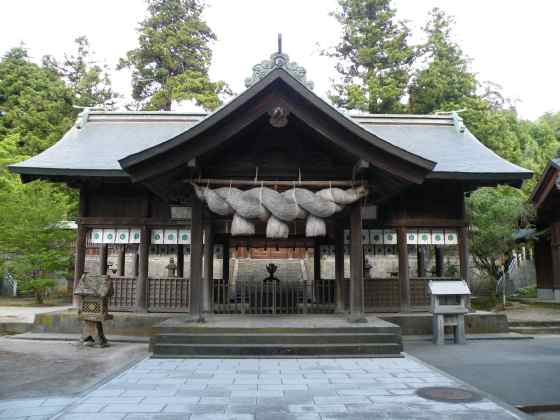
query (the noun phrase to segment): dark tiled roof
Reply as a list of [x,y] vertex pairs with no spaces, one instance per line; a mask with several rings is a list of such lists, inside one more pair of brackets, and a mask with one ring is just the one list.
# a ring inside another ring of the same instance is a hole
[[[74,127],[56,144],[35,157],[10,167],[14,172],[33,175],[127,176],[118,161],[126,157],[162,143],[184,132],[204,118],[204,114],[152,112],[109,112],[91,111],[80,128]],[[437,163],[431,176],[439,178],[506,179],[520,179],[529,177],[532,172],[504,160],[482,144],[467,130],[456,126],[458,120],[449,115],[422,116],[414,115],[348,115],[349,118],[386,142],[426,159]]]

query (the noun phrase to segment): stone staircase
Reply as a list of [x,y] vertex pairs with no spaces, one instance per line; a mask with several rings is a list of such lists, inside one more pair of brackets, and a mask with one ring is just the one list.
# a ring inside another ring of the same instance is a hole
[[154,358],[238,357],[277,357],[304,356],[399,357],[402,350],[400,327],[394,324],[377,319],[365,324],[349,324],[341,317],[334,316],[321,318],[305,315],[297,317],[283,317],[249,316],[233,318],[212,319],[203,324],[191,323],[182,323],[176,319],[168,320],[155,327],[149,346]]
[[234,281],[243,281],[260,280],[268,277],[268,273],[266,270],[266,266],[271,263],[272,263],[278,266],[275,276],[282,281],[288,281],[307,280],[307,276],[303,262],[301,259],[237,259],[234,271],[236,274]]
[[522,334],[532,335],[537,334],[541,334],[545,335],[548,334],[553,335],[560,334],[560,321],[510,321],[509,323],[510,331]]

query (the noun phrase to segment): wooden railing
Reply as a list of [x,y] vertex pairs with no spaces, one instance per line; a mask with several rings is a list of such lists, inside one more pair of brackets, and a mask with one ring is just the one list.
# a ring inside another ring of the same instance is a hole
[[136,277],[115,276],[111,276],[111,279],[113,287],[113,294],[109,300],[109,311],[131,311],[134,309],[136,301]]
[[400,311],[400,280],[396,278],[382,278],[364,279],[364,306],[366,312],[396,312]]
[[190,300],[190,280],[185,278],[170,277],[168,278],[149,278],[148,281],[147,293],[148,311],[153,312],[188,312]]
[[213,287],[213,312],[218,313],[269,314],[332,313],[335,308],[335,280],[322,280],[318,282],[265,280],[249,280],[239,281],[234,284],[229,284],[219,279],[215,279]]

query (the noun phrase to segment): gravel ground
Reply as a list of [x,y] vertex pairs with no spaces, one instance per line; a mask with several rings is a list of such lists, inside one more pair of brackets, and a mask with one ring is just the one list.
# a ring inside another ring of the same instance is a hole
[[103,349],[89,348],[69,342],[36,341],[18,340],[11,339],[7,336],[2,336],[0,342],[0,399],[25,398],[54,396],[71,396],[79,394],[106,378],[111,377],[124,368],[148,355],[148,346],[144,344],[113,343],[110,347]]

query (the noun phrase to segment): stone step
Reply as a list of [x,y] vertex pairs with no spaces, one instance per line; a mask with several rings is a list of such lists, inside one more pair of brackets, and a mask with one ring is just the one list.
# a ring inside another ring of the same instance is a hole
[[153,334],[171,334],[175,333],[180,334],[213,334],[217,335],[230,334],[323,334],[327,335],[344,334],[354,334],[358,333],[373,334],[379,333],[400,335],[400,327],[395,325],[366,327],[368,326],[356,326],[329,328],[329,327],[234,327],[207,327],[203,325],[191,326],[187,325],[183,326],[157,326],[153,327]]
[[556,321],[550,320],[546,321],[508,321],[509,326],[512,327],[560,327],[560,320]]
[[519,327],[510,327],[510,331],[513,332],[530,335],[541,334],[545,335],[548,334],[553,335],[560,334],[560,326],[521,326]]
[[297,334],[289,333],[267,334],[234,334],[230,333],[222,334],[193,333],[189,334],[176,333],[170,333],[157,336],[154,340],[155,344],[235,344],[303,344],[362,344],[385,343],[400,343],[400,336],[396,334],[374,333],[348,333],[324,334]]
[[260,345],[248,344],[227,345],[219,344],[161,344],[157,343],[152,349],[154,358],[163,357],[174,357],[178,358],[204,356],[213,356],[217,357],[224,356],[292,356],[355,355],[367,356],[371,357],[393,355],[399,357],[402,350],[402,344],[397,343],[353,344],[258,344]]

